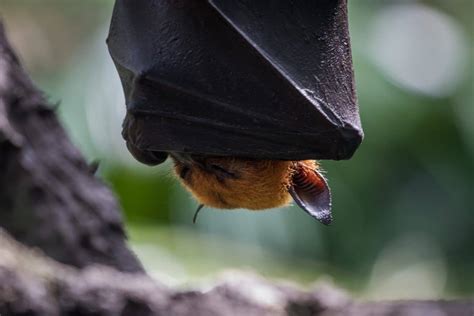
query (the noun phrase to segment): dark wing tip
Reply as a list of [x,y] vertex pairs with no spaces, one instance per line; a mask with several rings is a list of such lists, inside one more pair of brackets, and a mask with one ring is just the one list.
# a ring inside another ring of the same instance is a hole
[[128,141],[127,140],[126,144],[129,151],[135,159],[142,163],[150,166],[154,166],[163,163],[167,158],[168,154],[164,152],[145,150],[143,150],[135,146]]

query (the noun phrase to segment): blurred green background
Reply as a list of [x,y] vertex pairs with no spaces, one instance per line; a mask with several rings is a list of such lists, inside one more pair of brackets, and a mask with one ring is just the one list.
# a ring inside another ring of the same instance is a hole
[[241,210],[223,212],[206,208],[195,225],[191,224],[197,204],[173,179],[169,162],[156,168],[141,167],[127,152],[120,134],[125,108],[121,86],[105,45],[105,40],[113,5],[113,0],[0,0],[0,12],[10,37],[29,71],[53,104],[59,104],[59,113],[70,135],[89,160],[101,159],[100,175],[115,191],[122,204],[132,245],[151,273],[167,284],[183,286],[212,278],[223,270],[235,268],[256,271],[265,276],[308,284],[322,278],[352,291],[359,297],[374,299],[461,297],[474,296],[474,169],[473,22],[474,2],[470,0],[406,1],[350,0],[350,22],[354,64],[365,140],[351,161],[323,161],[333,191],[335,223],[329,227],[320,225],[295,207],[256,213]]

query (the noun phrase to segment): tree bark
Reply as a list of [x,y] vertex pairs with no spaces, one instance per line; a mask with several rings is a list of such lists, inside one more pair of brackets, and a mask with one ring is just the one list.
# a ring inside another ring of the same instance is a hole
[[334,316],[372,316],[443,315],[470,316],[474,315],[474,301],[408,301],[359,303],[352,300],[344,293],[329,286],[320,285],[308,290],[302,290],[295,286],[267,281],[258,276],[249,274],[233,273],[222,279],[208,290],[172,290],[152,280],[144,274],[136,274],[124,273],[105,266],[90,266],[81,270],[57,262],[25,247],[9,238],[7,234],[0,232],[0,315],[111,315],[135,315],[139,316],[158,315],[176,315],[211,316],[215,315],[276,316],[290,315],[295,316],[311,315]]
[[120,270],[136,272],[143,271],[141,265],[131,251],[126,248],[123,226],[118,204],[109,189],[94,176],[81,154],[71,143],[57,119],[53,109],[47,102],[42,93],[38,91],[22,67],[7,40],[2,26],[0,26],[0,223],[13,237],[27,245],[41,248],[46,254],[59,261],[78,267],[82,267],[95,263],[110,265]]
[[361,315],[474,315],[474,301],[418,301],[361,303],[353,301],[344,293],[331,287],[325,286],[309,290],[267,281],[257,276],[234,273],[228,278],[207,290],[172,290],[153,280],[144,273],[141,263],[127,247],[119,206],[110,190],[94,176],[84,158],[72,144],[58,121],[54,111],[26,74],[10,46],[0,24],[0,315],[191,315]]

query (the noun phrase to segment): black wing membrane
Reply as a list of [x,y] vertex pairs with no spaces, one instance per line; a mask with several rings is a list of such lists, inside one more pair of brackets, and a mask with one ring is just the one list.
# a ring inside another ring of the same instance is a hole
[[361,142],[362,134],[354,85],[348,28],[346,0],[257,1],[253,0],[170,1],[162,0],[116,0],[108,41],[109,50],[118,70],[126,96],[127,112],[123,134],[128,143],[139,150],[243,157],[261,159],[301,160],[306,159],[349,159]]

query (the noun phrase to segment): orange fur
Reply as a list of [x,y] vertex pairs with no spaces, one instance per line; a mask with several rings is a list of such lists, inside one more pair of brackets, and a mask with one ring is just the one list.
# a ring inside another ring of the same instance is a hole
[[[292,176],[296,170],[295,166],[314,170],[317,166],[316,162],[311,160],[298,162],[270,160],[254,160],[226,157],[213,158],[206,158],[205,163],[215,165],[236,175],[236,178],[220,178],[215,174],[197,166],[193,166],[188,173],[185,180],[181,179],[183,184],[196,198],[202,204],[216,208],[228,209],[239,208],[244,208],[252,210],[259,210],[288,205],[291,199],[288,189],[292,184]],[[179,176],[184,166],[175,160],[175,171]]]

